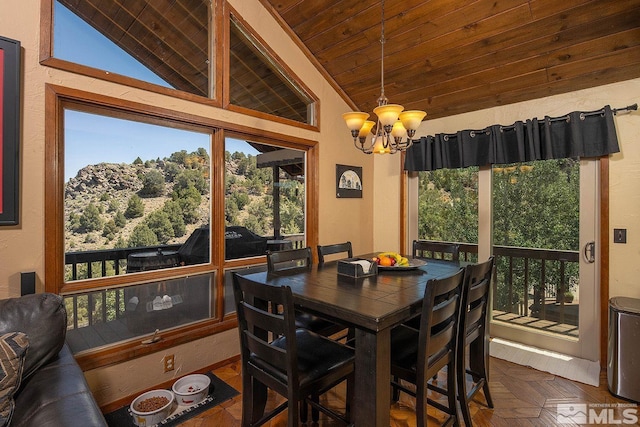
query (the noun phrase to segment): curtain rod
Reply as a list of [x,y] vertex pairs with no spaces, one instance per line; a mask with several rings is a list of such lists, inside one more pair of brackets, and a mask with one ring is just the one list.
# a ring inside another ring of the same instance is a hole
[[[612,109],[613,114],[615,115],[619,112],[627,112],[636,111],[638,108],[638,104],[636,103],[625,107]],[[470,136],[473,137],[478,134],[484,133],[489,134],[491,133],[491,127],[479,130],[470,130]],[[599,115],[604,113],[604,108],[596,111],[590,112],[584,112],[580,114],[582,118],[590,116]],[[548,118],[548,122],[564,121],[568,121],[570,116],[567,113],[567,115],[555,118]],[[514,124],[512,125],[500,126],[500,131],[514,130],[516,126]],[[453,137],[458,136],[455,132],[454,134],[444,134],[444,140],[446,141]],[[546,121],[546,116],[545,119],[541,119]]]
[[[612,110],[612,111],[615,116],[619,112],[625,112],[623,111],[629,112],[634,111],[638,109],[638,103],[621,108],[616,108]],[[604,108],[596,111],[591,112],[587,112],[581,113],[581,117],[585,117],[597,115],[604,113]],[[564,121],[568,121],[569,115],[564,116],[555,118],[549,118],[548,120],[549,122]],[[500,129],[502,131],[507,130],[511,130],[515,129],[515,125],[510,125],[506,126],[501,126]]]
[[617,114],[618,111],[629,111],[627,112],[636,111],[638,108],[638,104],[636,103],[634,104],[633,104],[623,108],[613,109],[614,116],[616,114]]

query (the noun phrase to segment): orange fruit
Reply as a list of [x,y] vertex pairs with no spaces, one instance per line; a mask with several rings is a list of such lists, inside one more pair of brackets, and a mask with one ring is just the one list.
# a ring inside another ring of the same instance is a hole
[[386,256],[382,256],[384,257],[380,257],[380,260],[379,265],[384,266],[390,266],[392,265],[392,261],[390,257]]

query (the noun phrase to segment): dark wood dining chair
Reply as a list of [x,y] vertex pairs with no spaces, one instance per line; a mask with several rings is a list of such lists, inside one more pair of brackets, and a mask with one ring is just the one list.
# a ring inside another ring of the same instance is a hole
[[[464,269],[461,268],[456,274],[445,278],[429,280],[426,285],[421,314],[419,331],[404,324],[394,328],[391,333],[391,368],[393,396],[394,401],[398,400],[400,390],[416,397],[416,419],[418,427],[425,427],[427,423],[427,403],[448,415],[443,425],[458,424],[455,369],[458,343],[457,336],[464,278]],[[447,375],[446,388],[427,382],[444,367],[447,367]],[[428,396],[428,389],[447,397],[447,405]],[[402,384],[400,379],[415,385],[415,391]]]
[[413,240],[413,251],[412,253],[413,257],[437,259],[444,259],[458,261],[459,257],[460,246],[458,244],[445,242],[422,240]]
[[312,252],[310,247],[304,247],[306,248],[290,249],[275,251],[267,251],[267,262],[268,272],[273,272],[287,270],[296,270],[310,268],[313,262],[312,257]]
[[[233,286],[239,327],[242,370],[242,426],[260,426],[284,410],[288,409],[288,427],[298,426],[299,415],[304,423],[308,414],[308,405],[311,405],[315,422],[320,411],[348,426],[350,413],[340,414],[320,404],[319,396],[346,380],[353,385],[354,365],[354,350],[332,340],[304,329],[296,328],[293,295],[290,286],[271,286],[253,281],[239,274],[233,273]],[[265,413],[268,388],[288,399],[283,404]],[[271,310],[272,307],[281,307],[281,310]],[[348,398],[353,394],[347,389]]]
[[[311,248],[306,246],[305,248],[284,250],[280,251],[271,251],[267,253],[267,264],[269,273],[284,271],[294,273],[298,271],[311,268],[313,262]],[[296,315],[296,323],[297,327],[307,329],[325,336],[331,336],[346,329],[344,326],[318,316],[303,312],[298,311]],[[340,336],[335,339],[341,339],[345,336]]]
[[[317,245],[318,260],[319,264],[324,264],[326,256],[341,254],[343,254],[345,258],[353,258],[353,251],[351,241],[346,241],[348,242],[326,245]],[[346,343],[349,345],[353,345],[355,338],[355,328],[348,328],[347,332],[344,334],[333,338],[339,340],[346,339]]]
[[[466,426],[472,426],[469,403],[478,392],[482,389],[489,409],[494,407],[489,388],[489,336],[488,332],[489,316],[489,305],[492,282],[495,266],[495,260],[492,255],[486,262],[468,265],[465,270],[465,278],[462,297],[462,309],[460,323],[457,362],[458,399]],[[471,388],[467,387],[467,377],[471,378]],[[467,367],[467,353],[469,363]]]
[[345,254],[344,258],[352,258],[353,254],[352,245],[350,241],[346,241],[348,242],[326,245],[318,245],[317,248],[318,258],[318,262],[321,264],[325,262],[325,257],[329,255],[340,254]]

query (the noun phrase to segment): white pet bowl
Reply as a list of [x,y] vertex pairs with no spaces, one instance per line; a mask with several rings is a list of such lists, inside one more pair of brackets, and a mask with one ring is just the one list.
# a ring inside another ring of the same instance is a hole
[[195,405],[205,399],[208,394],[211,380],[207,375],[199,374],[192,374],[181,378],[174,383],[172,387],[172,390],[175,395],[178,405],[187,406]]
[[[133,418],[134,424],[140,427],[152,426],[159,423],[170,415],[172,410],[172,406],[174,399],[174,395],[170,390],[159,389],[146,392],[137,397],[130,405],[130,411]],[[152,411],[142,411],[137,408],[142,401],[153,397],[166,397],[169,402],[162,407]]]

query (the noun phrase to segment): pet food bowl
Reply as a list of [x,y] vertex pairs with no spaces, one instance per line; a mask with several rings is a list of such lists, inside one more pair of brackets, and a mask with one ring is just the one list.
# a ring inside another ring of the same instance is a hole
[[[130,405],[130,412],[133,418],[134,424],[140,427],[152,426],[159,423],[170,415],[172,410],[172,405],[174,401],[174,395],[170,390],[159,389],[146,392],[137,397]],[[153,402],[148,399],[156,399],[158,398],[166,398],[169,402],[160,407],[149,409],[140,406],[145,404],[149,405]]]
[[172,387],[172,390],[175,395],[178,405],[187,406],[195,405],[203,401],[208,394],[211,380],[207,375],[199,374],[192,374],[181,378],[174,383]]

